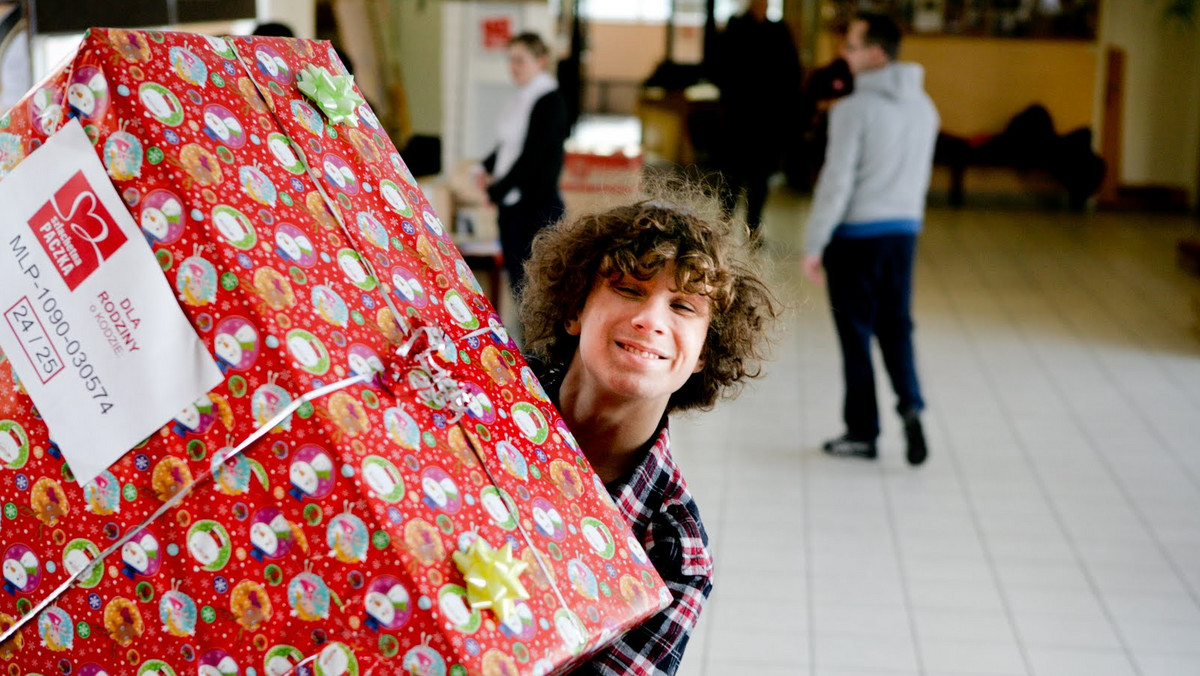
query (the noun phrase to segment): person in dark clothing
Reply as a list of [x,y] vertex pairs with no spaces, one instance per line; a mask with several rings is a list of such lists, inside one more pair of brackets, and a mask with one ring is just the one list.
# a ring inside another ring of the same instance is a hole
[[784,149],[791,146],[798,108],[801,80],[799,59],[795,43],[788,26],[766,18],[766,0],[750,0],[745,12],[730,19],[718,43],[712,77],[720,89],[726,131],[724,149],[720,154],[718,165],[724,175],[728,188],[723,197],[726,212],[733,212],[740,192],[745,191],[747,206],[746,220],[756,238],[759,232],[770,177],[779,167]]
[[538,230],[562,217],[564,205],[558,186],[564,155],[563,147],[569,129],[566,105],[555,80],[547,73],[548,49],[540,37],[532,33],[522,33],[511,39],[508,46],[508,58],[511,75],[518,89],[500,113],[497,125],[498,141],[496,148],[482,163],[487,174],[485,189],[490,201],[497,206],[502,252],[511,287],[516,293],[523,280],[523,263],[529,254],[532,241]]

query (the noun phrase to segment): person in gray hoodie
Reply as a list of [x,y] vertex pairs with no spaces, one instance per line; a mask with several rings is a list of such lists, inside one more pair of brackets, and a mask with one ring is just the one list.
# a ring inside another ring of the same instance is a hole
[[826,160],[818,179],[804,240],[803,272],[815,283],[826,283],[842,352],[845,393],[843,415],[847,431],[823,445],[830,455],[875,459],[879,423],[871,349],[872,336],[877,338],[897,400],[897,410],[904,422],[908,462],[915,466],[925,461],[928,452],[919,417],[924,405],[915,363],[910,307],[916,238],[921,229],[939,121],[937,110],[923,87],[923,70],[919,64],[896,62],[901,33],[895,21],[885,15],[861,14],[850,24],[841,52],[855,78],[853,93],[836,103],[830,112]]

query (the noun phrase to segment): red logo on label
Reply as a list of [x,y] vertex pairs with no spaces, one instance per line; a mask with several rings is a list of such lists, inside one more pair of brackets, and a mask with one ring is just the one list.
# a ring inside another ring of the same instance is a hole
[[33,217],[28,223],[70,290],[74,290],[106,260],[127,241],[126,236],[96,194],[81,170],[73,175]]

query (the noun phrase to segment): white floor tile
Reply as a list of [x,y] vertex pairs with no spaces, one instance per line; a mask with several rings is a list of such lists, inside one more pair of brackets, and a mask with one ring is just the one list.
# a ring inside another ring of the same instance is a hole
[[922,666],[927,672],[952,674],[973,675],[1007,676],[1028,673],[1020,650],[1015,641],[958,641],[935,639],[927,640],[923,639],[919,642]]
[[765,376],[749,385],[738,399],[673,421],[674,451],[693,487],[713,541],[718,574],[713,598],[685,656],[682,676],[964,676],[976,673],[1045,676],[1194,676],[1200,670],[1200,525],[1200,374],[1200,344],[1190,324],[1196,282],[1173,268],[1174,241],[1195,229],[1193,220],[1153,215],[929,210],[918,253],[914,305],[918,361],[929,406],[923,418],[932,453],[926,466],[914,472],[904,463],[902,438],[885,372],[878,371],[882,431],[877,462],[838,461],[820,453],[821,441],[842,432],[840,358],[825,291],[799,279],[799,252],[808,201],[782,190],[771,193],[766,218],[766,255],[773,270],[772,285],[792,305]]
[[1055,648],[1029,648],[1027,652],[1034,676],[1133,676],[1137,673],[1127,654],[1121,651]]
[[885,669],[918,670],[916,652],[911,637],[895,637],[834,635],[816,634],[813,638],[814,663],[818,668],[833,667],[850,667],[860,669]]

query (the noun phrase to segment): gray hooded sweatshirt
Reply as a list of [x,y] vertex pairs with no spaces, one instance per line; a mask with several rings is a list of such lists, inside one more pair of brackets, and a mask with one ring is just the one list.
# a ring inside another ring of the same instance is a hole
[[853,93],[835,104],[829,115],[827,155],[816,186],[811,212],[806,229],[804,250],[806,254],[820,255],[832,237],[860,238],[919,232],[922,223],[935,143],[940,123],[936,108],[923,88],[923,67],[914,63],[891,63],[887,66],[857,74]]

